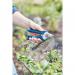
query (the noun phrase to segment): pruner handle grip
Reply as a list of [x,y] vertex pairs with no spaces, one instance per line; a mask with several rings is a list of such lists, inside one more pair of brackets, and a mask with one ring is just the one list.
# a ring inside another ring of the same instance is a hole
[[36,33],[42,35],[46,32],[48,32],[46,30],[42,31],[41,31],[34,29],[30,28],[26,31],[33,33]]

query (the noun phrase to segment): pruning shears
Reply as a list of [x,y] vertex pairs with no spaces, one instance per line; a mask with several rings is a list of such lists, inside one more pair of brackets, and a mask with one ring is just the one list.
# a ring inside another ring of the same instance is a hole
[[29,35],[27,37],[28,41],[30,38],[39,38],[43,41],[47,40],[48,38],[53,37],[53,35],[49,33],[48,32],[47,30],[41,31],[34,29],[30,28],[26,31],[33,33],[34,34],[40,34],[36,36],[34,35],[35,36]]

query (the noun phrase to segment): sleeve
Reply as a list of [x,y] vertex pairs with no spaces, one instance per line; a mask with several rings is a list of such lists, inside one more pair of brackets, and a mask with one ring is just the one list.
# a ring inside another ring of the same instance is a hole
[[13,14],[17,11],[19,10],[15,7],[17,6],[13,6],[12,8],[12,12]]

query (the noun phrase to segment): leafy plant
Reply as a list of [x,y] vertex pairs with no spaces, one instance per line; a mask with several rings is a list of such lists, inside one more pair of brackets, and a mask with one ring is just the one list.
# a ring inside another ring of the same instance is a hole
[[23,63],[25,64],[25,65],[32,74],[33,75],[62,75],[62,63],[60,62],[62,62],[60,58],[59,60],[60,56],[59,58],[60,54],[58,57],[58,54],[56,50],[51,50],[53,51],[50,51],[47,57],[49,58],[47,58],[48,60],[45,59],[39,62],[38,60],[36,63],[36,61],[27,56],[19,54],[17,54],[17,59]]

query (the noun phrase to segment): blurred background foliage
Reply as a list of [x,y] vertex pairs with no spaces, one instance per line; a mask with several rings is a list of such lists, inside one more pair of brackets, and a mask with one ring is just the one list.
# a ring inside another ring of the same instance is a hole
[[47,29],[54,32],[54,31],[58,31],[59,29],[60,22],[59,24],[60,20],[61,22],[62,14],[62,0],[14,0],[13,3],[20,11],[21,12],[26,16],[28,17],[33,16],[35,17],[38,16],[41,18],[43,18],[47,19],[48,23],[46,24],[45,22],[45,25],[47,25]]
[[[34,21],[40,25],[41,25],[45,28],[51,32],[61,32],[62,34],[62,0],[13,0],[13,5],[15,5],[22,14],[27,17]],[[26,46],[23,47],[19,49],[20,51],[17,50],[17,49],[22,43],[23,42],[25,41],[26,43],[26,38],[25,34],[26,30],[20,27],[14,25],[13,28],[13,51],[14,49],[13,54],[14,54],[13,57],[15,65],[19,75],[26,75],[28,74],[23,74],[21,73],[26,72],[26,68],[25,70],[23,70],[24,66],[24,64],[22,68],[22,64],[17,61],[16,57],[17,59],[17,57],[21,59],[18,59],[24,62],[24,63],[27,62],[29,66],[28,68],[34,71],[34,72],[41,71],[40,69],[35,70],[37,69],[33,66],[38,66],[39,68],[44,69],[43,72],[44,70],[43,74],[40,75],[62,75],[62,58],[59,58],[63,56],[59,55],[58,56],[57,50],[53,50],[49,52],[45,61],[43,61],[44,63],[42,64],[38,62],[36,63],[34,60],[33,62],[30,58],[30,62],[28,58],[30,57],[28,55],[25,59],[24,57],[26,57],[22,55],[20,56],[21,55],[16,55],[17,52],[21,53],[20,54],[25,52],[26,54],[26,50],[28,50]],[[32,42],[31,44],[29,43],[27,44],[31,46],[32,44],[33,46]],[[61,37],[63,36],[59,36],[59,38]],[[36,75],[38,74],[34,74],[32,75]],[[38,52],[39,51],[35,52],[38,53]],[[43,66],[43,68],[40,67]],[[30,56],[32,55],[31,53]],[[42,55],[41,57],[43,57]],[[30,75],[29,73],[28,75]],[[35,54],[34,55],[35,57]],[[23,61],[24,60],[26,61]],[[33,63],[35,64],[32,64]]]

